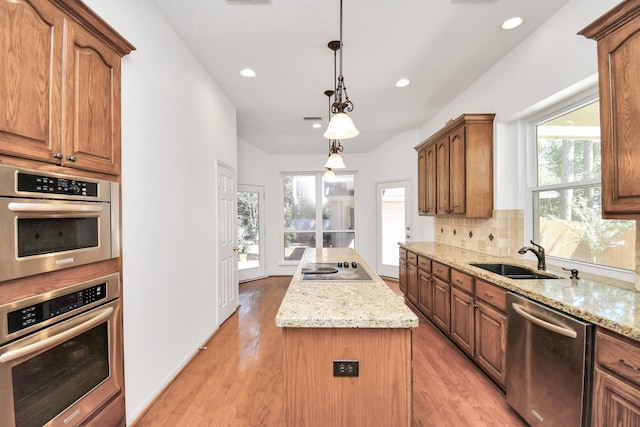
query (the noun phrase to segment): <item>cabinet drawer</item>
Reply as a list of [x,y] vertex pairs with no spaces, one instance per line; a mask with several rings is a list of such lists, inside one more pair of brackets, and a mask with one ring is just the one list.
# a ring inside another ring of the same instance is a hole
[[407,250],[403,248],[400,247],[399,250],[399,258],[407,260]]
[[447,266],[438,262],[434,261],[432,261],[432,273],[443,280],[447,282],[449,282],[450,274],[450,268]]
[[504,312],[507,312],[507,291],[504,289],[479,279],[476,279],[476,298],[485,302]]
[[470,294],[473,294],[473,277],[463,273],[456,270],[451,270],[451,284],[464,291]]
[[598,329],[596,333],[596,363],[602,368],[615,373],[639,386],[640,384],[640,345],[631,342],[623,337],[612,336]]
[[411,252],[408,251],[407,254],[407,261],[412,264],[415,265],[417,265],[418,254]]
[[422,256],[418,256],[418,266],[421,270],[429,272],[431,271],[431,259]]

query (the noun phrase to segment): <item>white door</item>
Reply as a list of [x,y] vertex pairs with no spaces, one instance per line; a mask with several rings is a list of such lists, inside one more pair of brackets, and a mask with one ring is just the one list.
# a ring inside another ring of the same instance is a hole
[[218,250],[218,279],[217,283],[218,325],[222,323],[235,312],[238,305],[237,256],[236,235],[236,211],[235,170],[221,163],[217,163],[217,188],[218,222],[217,226]]
[[237,218],[238,224],[238,270],[240,282],[266,277],[264,245],[264,228],[263,224],[264,220],[264,187],[251,185],[238,185],[238,205],[237,210],[238,214]]
[[404,181],[382,182],[376,184],[377,197],[377,273],[382,276],[394,278],[398,278],[399,265],[398,258],[398,242],[410,241],[411,235],[411,181],[403,180]]

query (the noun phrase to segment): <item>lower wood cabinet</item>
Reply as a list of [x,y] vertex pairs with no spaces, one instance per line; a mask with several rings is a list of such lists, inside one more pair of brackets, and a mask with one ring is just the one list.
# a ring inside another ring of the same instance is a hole
[[476,301],[475,318],[475,359],[479,366],[500,385],[504,388],[506,384],[506,351],[507,329],[507,317],[505,313],[500,311],[481,301]]
[[428,319],[446,335],[504,390],[506,382],[506,370],[507,304],[506,299],[507,293],[505,289],[452,268],[447,265],[408,251],[400,256],[400,288],[410,302]]
[[431,274],[419,268],[418,273],[418,308],[426,318],[433,320],[433,298],[434,280]]
[[596,357],[592,408],[592,427],[606,427],[610,426],[629,427],[640,425],[640,344],[624,337],[608,332],[598,328],[596,332]]
[[451,340],[458,345],[458,347],[468,354],[470,357],[474,357],[475,344],[474,317],[474,305],[473,296],[452,285],[451,290]]
[[437,277],[434,277],[433,284],[433,305],[432,322],[448,336],[450,335],[450,309],[451,305],[450,298],[450,284]]
[[406,295],[409,300],[414,306],[418,306],[418,270],[417,266],[412,264],[408,261],[406,269],[407,273],[407,290]]

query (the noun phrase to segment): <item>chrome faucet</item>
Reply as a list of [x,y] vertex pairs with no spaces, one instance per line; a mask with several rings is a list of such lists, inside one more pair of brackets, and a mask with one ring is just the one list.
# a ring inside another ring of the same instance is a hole
[[545,251],[543,247],[535,243],[531,240],[531,244],[536,248],[527,246],[521,248],[518,252],[520,254],[524,254],[528,251],[530,251],[537,257],[538,261],[538,267],[537,265],[538,270],[546,270]]

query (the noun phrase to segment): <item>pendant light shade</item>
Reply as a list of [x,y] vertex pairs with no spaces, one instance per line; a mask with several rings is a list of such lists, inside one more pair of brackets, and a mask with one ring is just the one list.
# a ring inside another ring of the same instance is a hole
[[359,133],[352,120],[346,113],[342,112],[333,115],[330,121],[327,129],[323,136],[328,139],[335,140],[333,139],[341,140],[356,137]]
[[335,152],[334,151],[329,157],[324,166],[325,168],[336,169],[340,169],[345,168],[345,164],[339,153]]
[[325,181],[331,182],[334,181],[336,179],[336,175],[335,174],[331,168],[327,168],[322,178],[324,182]]

